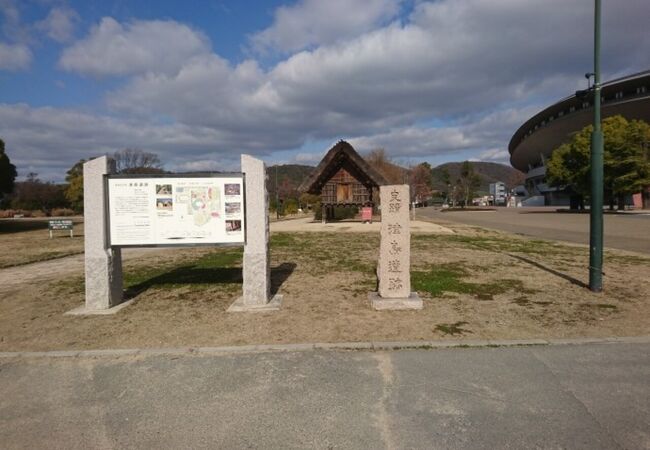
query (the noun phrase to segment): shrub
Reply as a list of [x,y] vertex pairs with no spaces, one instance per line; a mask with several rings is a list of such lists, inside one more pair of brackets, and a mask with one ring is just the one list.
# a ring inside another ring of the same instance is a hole
[[75,211],[69,208],[53,208],[51,212],[51,216],[59,217],[60,216],[71,216],[75,215]]
[[298,211],[298,202],[294,199],[289,199],[284,202],[284,214],[296,214]]

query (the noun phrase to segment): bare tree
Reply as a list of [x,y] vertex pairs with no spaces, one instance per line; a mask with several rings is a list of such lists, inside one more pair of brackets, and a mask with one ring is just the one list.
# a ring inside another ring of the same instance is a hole
[[422,202],[432,195],[432,169],[429,163],[423,162],[415,166],[410,167],[409,174],[409,182],[412,199],[417,202]]
[[144,174],[149,173],[163,173],[162,164],[158,155],[154,153],[143,151],[139,149],[131,149],[127,148],[114,153],[112,157],[116,164],[116,169],[118,173]]
[[407,174],[407,170],[394,163],[388,156],[386,152],[382,147],[369,152],[365,157],[365,159],[369,165],[379,172],[392,184],[400,184],[404,183]]

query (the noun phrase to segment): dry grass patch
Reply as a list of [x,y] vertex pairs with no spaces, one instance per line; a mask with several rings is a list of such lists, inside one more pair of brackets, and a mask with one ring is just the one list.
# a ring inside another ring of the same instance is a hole
[[57,349],[233,345],[271,343],[420,340],[453,338],[496,339],[645,335],[650,328],[650,285],[650,258],[623,252],[608,252],[605,261],[605,293],[591,294],[586,288],[588,251],[583,247],[515,237],[493,232],[466,228],[454,235],[414,235],[412,241],[412,283],[426,303],[422,311],[372,311],[366,295],[377,288],[375,270],[378,254],[379,236],[375,233],[277,233],[271,239],[272,288],[285,296],[280,312],[249,314],[226,313],[227,308],[241,292],[241,248],[201,248],[153,253],[125,264],[125,291],[136,302],[114,316],[64,317],[63,312],[83,304],[83,273],[51,284],[25,285],[0,296],[0,351]]
[[4,251],[0,252],[0,268],[10,267],[59,258],[75,254],[83,253],[84,240],[83,235],[83,223],[75,218],[74,225],[74,237],[70,238],[68,231],[55,231],[52,239],[49,238],[48,225],[48,219],[0,219],[0,247]]

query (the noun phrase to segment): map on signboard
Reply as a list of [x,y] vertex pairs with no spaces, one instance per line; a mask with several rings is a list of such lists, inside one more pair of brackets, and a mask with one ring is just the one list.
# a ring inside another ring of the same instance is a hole
[[182,187],[176,187],[176,203],[179,208],[185,208],[187,215],[192,216],[195,226],[202,226],[210,222],[211,218],[220,218],[221,200],[220,190],[214,186],[202,186]]

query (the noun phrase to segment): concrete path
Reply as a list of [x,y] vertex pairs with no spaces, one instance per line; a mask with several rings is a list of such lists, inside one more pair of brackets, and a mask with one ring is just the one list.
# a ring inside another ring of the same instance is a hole
[[[381,221],[375,221],[372,223],[364,223],[360,221],[350,221],[334,222],[323,224],[320,222],[314,222],[312,217],[304,218],[272,222],[270,225],[270,232],[365,232],[380,233]],[[416,233],[447,234],[454,233],[449,228],[428,221],[411,221],[411,232]]]
[[[444,226],[449,223],[460,223],[547,239],[564,241],[589,245],[589,214],[556,213],[556,207],[538,208],[499,208],[495,211],[481,212],[441,212],[441,210],[429,207],[416,209],[416,217],[421,220],[432,220]],[[606,247],[650,254],[650,214],[604,214],[604,243]]]
[[[12,290],[19,286],[34,283],[39,283],[57,278],[62,275],[73,273],[83,273],[84,267],[84,253],[59,258],[1,269],[0,270],[0,293]],[[122,254],[123,260],[128,260],[140,258],[154,252],[173,251],[173,249],[157,248],[135,248],[131,249],[123,249]]]
[[650,448],[650,344],[617,343],[556,346],[385,351],[302,351],[200,356],[156,355],[59,358],[41,357],[0,359],[0,441],[2,448],[84,448],[301,448],[391,449],[412,448],[560,448],[585,449]]

